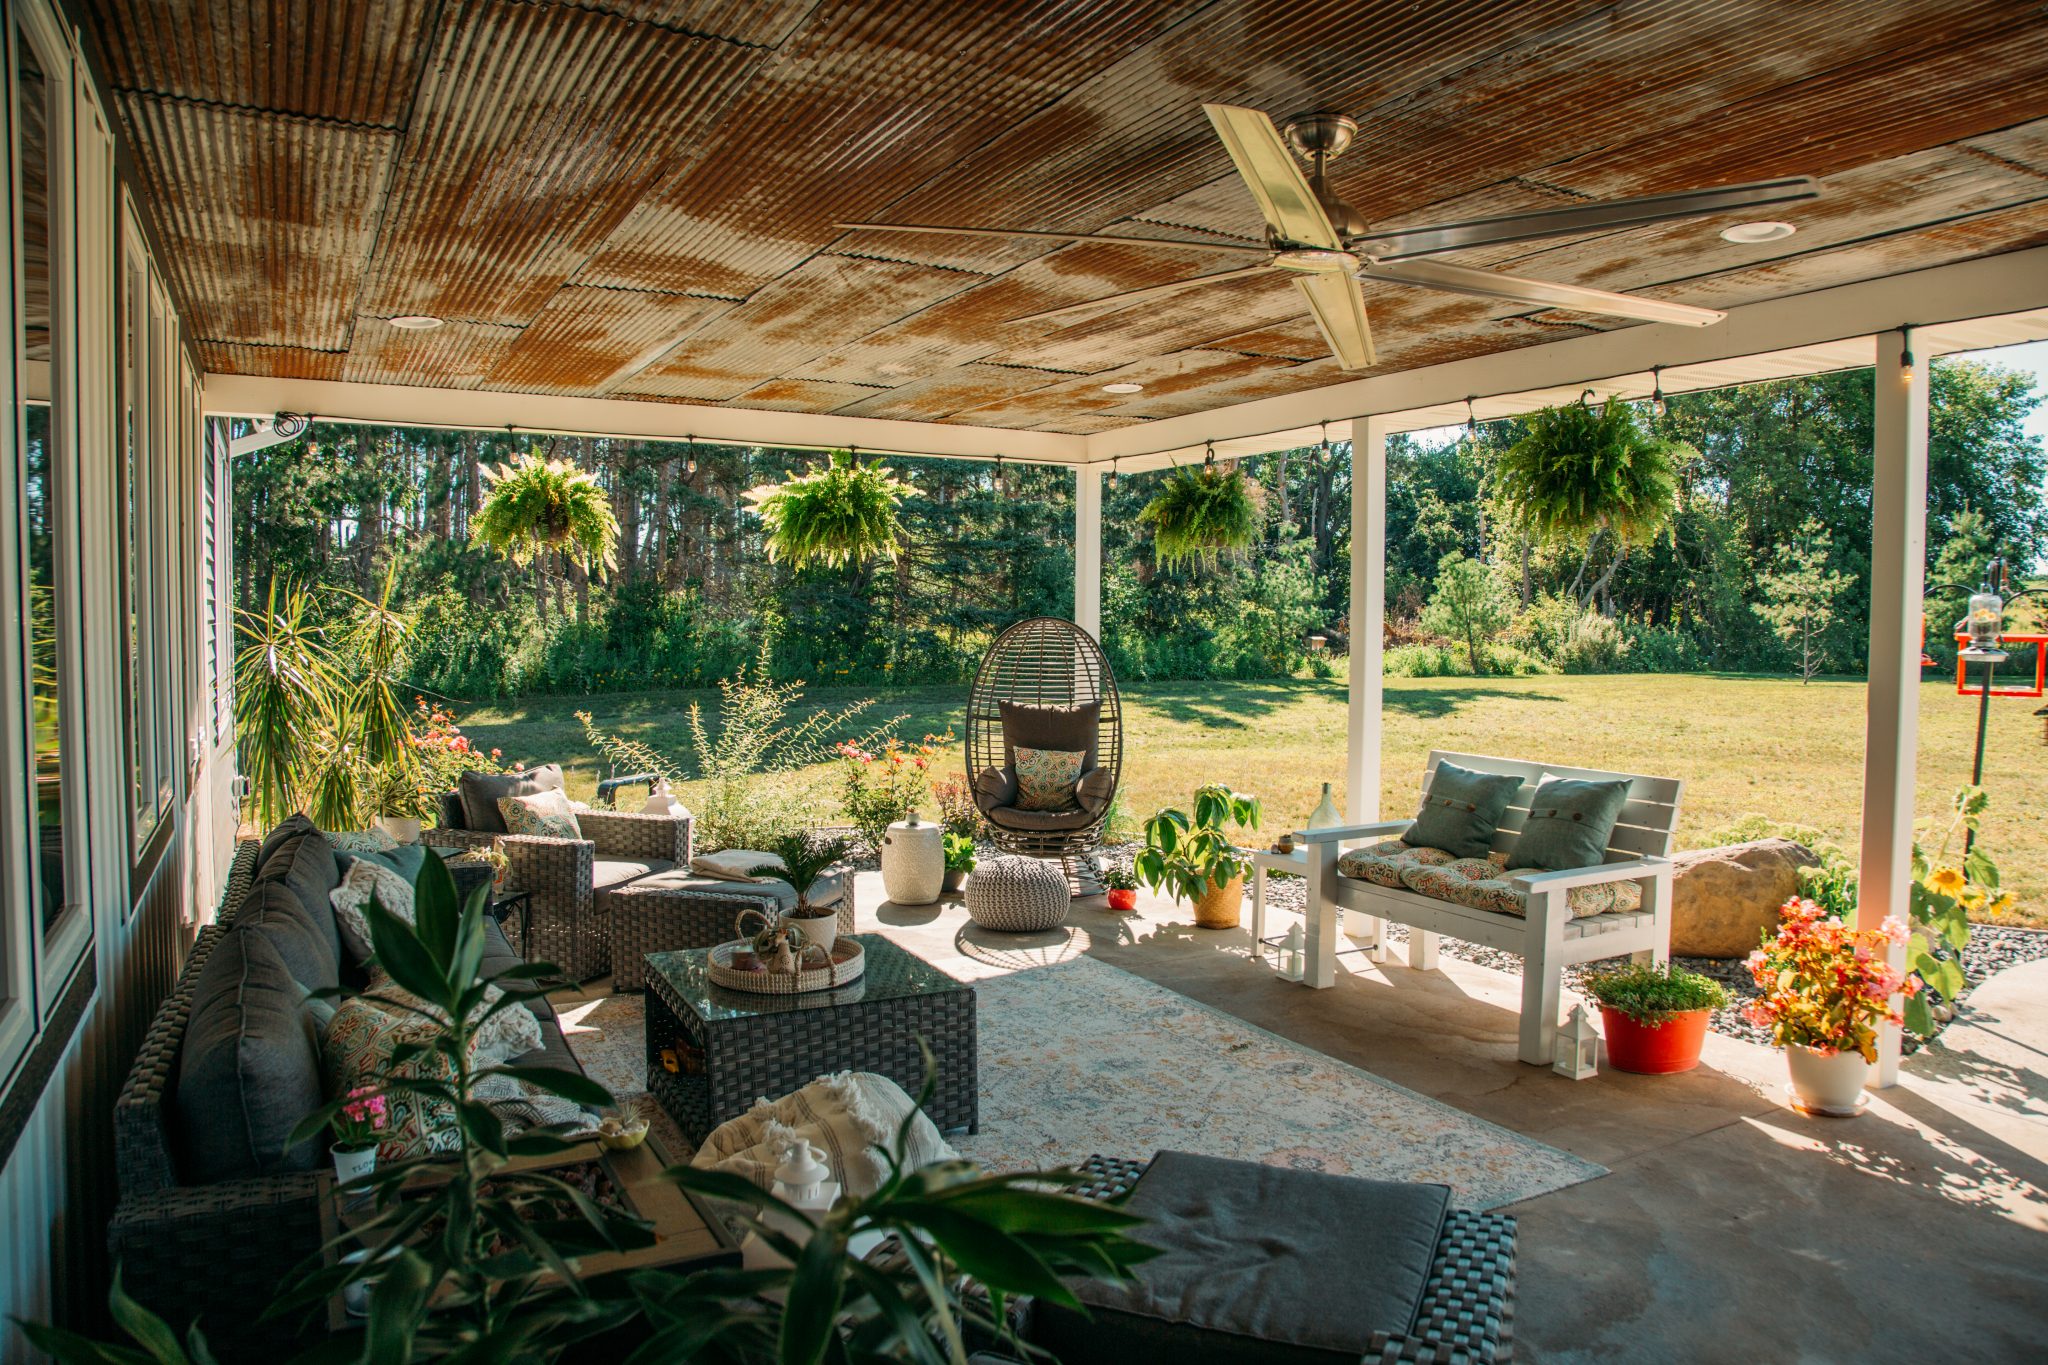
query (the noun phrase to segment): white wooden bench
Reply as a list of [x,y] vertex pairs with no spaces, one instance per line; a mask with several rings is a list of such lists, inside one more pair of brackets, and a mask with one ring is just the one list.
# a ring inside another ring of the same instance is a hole
[[[1440,761],[1487,773],[1514,774],[1523,780],[1493,840],[1493,851],[1511,854],[1542,777],[1630,781],[1631,787],[1601,866],[1537,873],[1511,879],[1527,897],[1525,916],[1486,911],[1339,874],[1337,866],[1344,844],[1399,838],[1413,821],[1403,820],[1296,832],[1308,851],[1308,950],[1304,984],[1320,988],[1333,985],[1337,930],[1343,909],[1410,926],[1409,965],[1414,970],[1434,970],[1439,933],[1517,954],[1525,960],[1518,1055],[1527,1064],[1551,1064],[1561,1001],[1561,973],[1566,965],[1623,955],[1660,964],[1667,959],[1670,936],[1672,869],[1669,858],[1684,785],[1681,780],[1583,769],[1488,756],[1431,751],[1422,784],[1424,793]],[[1565,899],[1570,888],[1626,880],[1637,881],[1643,893],[1639,910],[1572,919]]]

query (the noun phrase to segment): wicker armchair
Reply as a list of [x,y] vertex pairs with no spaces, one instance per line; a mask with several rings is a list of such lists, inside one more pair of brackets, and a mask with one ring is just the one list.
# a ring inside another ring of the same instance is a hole
[[[576,840],[486,832],[446,823],[423,833],[423,842],[439,848],[473,850],[500,847],[509,859],[508,878],[511,889],[530,893],[530,950],[535,959],[553,962],[572,980],[583,982],[611,971],[610,935],[606,923],[608,894],[643,877],[688,864],[693,853],[691,818],[597,810],[577,811],[577,820],[585,838]],[[443,801],[444,822],[461,804]]]
[[[980,666],[970,693],[966,731],[966,761],[978,807],[995,845],[1007,852],[1059,862],[1074,895],[1097,894],[1102,889],[1089,854],[1099,844],[1120,777],[1123,746],[1119,693],[1109,663],[1095,639],[1077,624],[1044,616],[1013,624],[996,639]],[[1014,749],[1018,746],[1082,750],[1085,756],[1072,808],[1055,811],[1028,810],[1018,807]]]

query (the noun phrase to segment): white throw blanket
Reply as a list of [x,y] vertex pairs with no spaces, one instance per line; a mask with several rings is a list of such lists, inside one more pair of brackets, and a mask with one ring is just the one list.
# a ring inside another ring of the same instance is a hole
[[772,852],[738,849],[694,856],[691,861],[691,869],[707,877],[742,882],[758,882],[772,879],[753,875],[753,869],[765,866],[784,868],[783,860]]

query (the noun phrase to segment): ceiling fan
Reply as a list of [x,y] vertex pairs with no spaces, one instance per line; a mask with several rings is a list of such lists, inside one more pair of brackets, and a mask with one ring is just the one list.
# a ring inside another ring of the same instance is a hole
[[[1360,282],[1369,279],[1590,313],[1704,327],[1726,317],[1720,311],[1608,291],[1506,275],[1436,259],[1441,253],[1810,200],[1819,196],[1818,183],[1805,176],[1585,204],[1443,224],[1375,230],[1327,185],[1326,164],[1349,148],[1358,130],[1355,119],[1327,111],[1296,116],[1279,129],[1265,113],[1239,106],[1204,104],[1208,117],[1265,219],[1267,245],[917,224],[840,223],[841,229],[1108,242],[1262,257],[1258,263],[1030,314],[1010,321],[1033,321],[1116,307],[1193,288],[1279,270],[1293,277],[1335,358],[1345,370],[1368,369],[1376,362]],[[1295,156],[1310,163],[1305,176]]]

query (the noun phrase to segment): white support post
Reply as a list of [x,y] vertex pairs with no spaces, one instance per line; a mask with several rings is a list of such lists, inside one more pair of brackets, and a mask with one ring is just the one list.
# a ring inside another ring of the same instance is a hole
[[[1919,623],[1923,605],[1928,464],[1928,376],[1925,360],[1912,354],[1910,334],[1900,329],[1876,337],[1873,514],[1866,735],[1857,928],[1873,929],[1890,916],[1906,919],[1916,804],[1915,789],[1920,657]],[[1896,1083],[1900,1058],[1900,1031],[1890,1025],[1881,1030],[1874,1083],[1882,1088]],[[1904,968],[1902,947],[1894,953],[1894,965]]]
[[1351,563],[1349,630],[1349,706],[1347,740],[1346,795],[1347,820],[1351,823],[1371,823],[1380,819],[1384,597],[1386,546],[1386,442],[1389,424],[1383,417],[1364,417],[1352,422]]
[[1101,633],[1101,533],[1103,482],[1101,470],[1088,466],[1078,466],[1075,471],[1074,584],[1073,621],[1099,640]]

